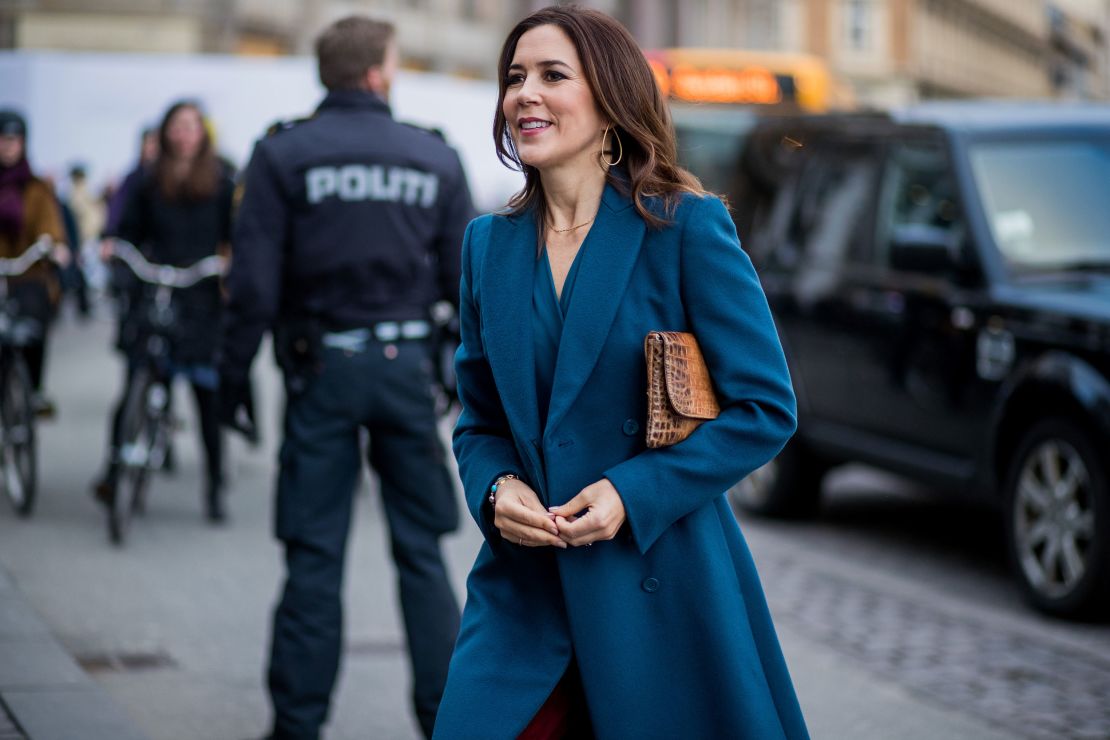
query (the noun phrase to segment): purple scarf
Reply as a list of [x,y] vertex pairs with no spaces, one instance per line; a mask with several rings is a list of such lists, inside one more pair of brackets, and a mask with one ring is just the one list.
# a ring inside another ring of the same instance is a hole
[[28,162],[25,158],[12,167],[0,167],[0,233],[16,240],[22,232],[24,221],[24,210],[23,193],[27,184],[32,178],[32,173]]

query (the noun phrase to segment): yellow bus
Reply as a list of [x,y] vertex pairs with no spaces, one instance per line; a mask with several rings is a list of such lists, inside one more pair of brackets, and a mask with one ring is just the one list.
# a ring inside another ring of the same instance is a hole
[[835,81],[826,64],[818,57],[802,54],[725,49],[671,48],[644,52],[663,93],[669,101],[678,137],[680,161],[698,177],[709,190],[729,193],[743,151],[746,135],[759,116],[812,114],[849,106],[851,101],[844,88]]
[[673,101],[680,103],[755,106],[770,106],[802,112],[823,112],[844,102],[825,63],[815,56],[802,54],[724,49],[673,48],[644,52],[663,93]]

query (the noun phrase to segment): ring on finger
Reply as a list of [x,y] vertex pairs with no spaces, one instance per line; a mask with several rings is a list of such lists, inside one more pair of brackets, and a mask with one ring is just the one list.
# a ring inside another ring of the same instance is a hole
[[519,546],[523,546],[524,542],[523,541],[523,537],[520,537],[519,540]]

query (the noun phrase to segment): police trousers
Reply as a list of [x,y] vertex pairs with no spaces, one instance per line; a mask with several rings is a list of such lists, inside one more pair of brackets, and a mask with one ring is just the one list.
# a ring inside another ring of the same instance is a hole
[[439,537],[457,527],[459,506],[436,427],[430,351],[425,341],[407,341],[385,344],[371,340],[359,351],[323,348],[323,370],[301,394],[288,397],[276,505],[276,535],[284,544],[287,575],[282,596],[275,610],[268,682],[274,710],[274,738],[316,739],[327,716],[342,649],[342,588],[345,552],[354,495],[361,471],[360,429],[369,430],[369,463],[378,475],[395,565],[413,680],[412,700],[421,729],[430,738],[459,624],[459,609],[441,556]]

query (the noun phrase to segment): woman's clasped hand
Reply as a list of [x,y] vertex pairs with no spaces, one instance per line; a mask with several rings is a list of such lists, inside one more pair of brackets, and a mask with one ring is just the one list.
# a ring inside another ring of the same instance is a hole
[[561,548],[587,546],[595,542],[613,539],[625,521],[625,508],[617,490],[606,478],[586,487],[567,503],[545,509],[534,489],[518,479],[505,480],[498,488],[494,506],[494,523],[505,540],[521,546],[535,547],[550,546]]

